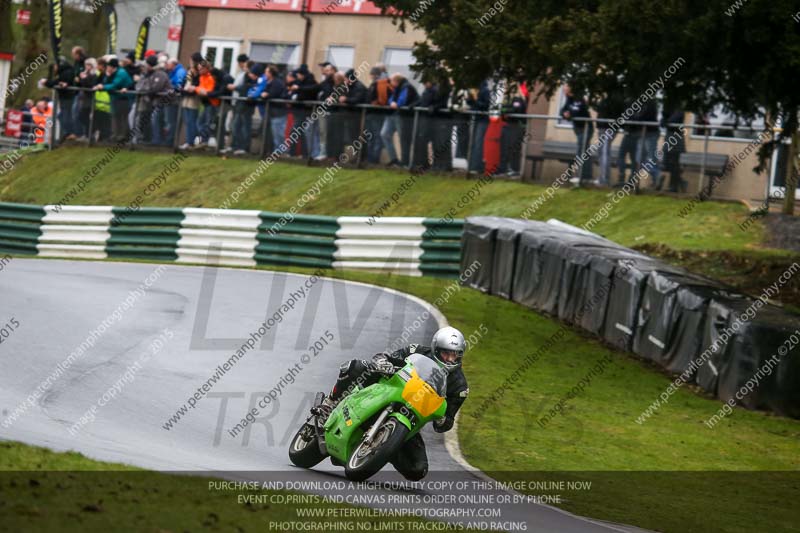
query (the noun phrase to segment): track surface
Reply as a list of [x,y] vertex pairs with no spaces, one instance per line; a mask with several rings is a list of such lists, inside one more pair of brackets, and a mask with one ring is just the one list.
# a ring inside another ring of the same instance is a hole
[[[270,314],[309,278],[261,271],[139,264],[14,259],[0,274],[0,327],[13,317],[20,325],[0,346],[0,422],[7,418],[119,305],[157,269],[162,269],[152,286],[103,333],[81,358],[76,359],[36,402],[7,427],[0,426],[0,437],[61,450],[76,450],[95,459],[126,463],[156,470],[217,472],[224,477],[259,479],[283,478],[322,481],[343,479],[343,471],[326,461],[313,472],[292,468],[287,457],[288,441],[304,418],[316,391],[329,391],[341,362],[382,351],[427,310],[422,302],[375,287],[326,279],[317,282],[273,330],[233,367],[169,431],[163,425]],[[527,531],[589,532],[633,529],[588,521],[540,504],[502,506],[502,522],[527,522]],[[234,438],[227,433],[308,351],[308,346],[327,332],[335,339],[303,367],[293,383],[285,385],[278,400],[259,412],[259,420]],[[427,480],[477,480],[448,454],[442,436],[425,430],[431,474]],[[116,381],[120,385],[116,397],[93,413],[95,420],[70,430]],[[153,350],[152,342],[167,337],[164,347],[143,364],[128,383],[119,381],[129,367]],[[438,325],[433,315],[411,334],[410,342],[427,343]],[[362,493],[398,494],[391,486],[364,489]],[[474,519],[442,518],[447,521],[465,523]],[[401,480],[395,472],[384,479]]]

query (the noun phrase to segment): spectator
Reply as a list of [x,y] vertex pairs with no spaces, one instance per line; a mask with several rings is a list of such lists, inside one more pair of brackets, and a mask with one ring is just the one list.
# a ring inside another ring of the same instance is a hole
[[[331,140],[331,135],[328,130],[328,126],[332,123],[332,118],[326,114],[323,114],[312,128],[312,135],[317,135],[319,139],[319,155],[315,158],[323,161],[329,154],[328,141]],[[322,75],[317,96],[317,100],[326,102],[333,92],[334,86],[333,74],[338,70],[329,62],[319,63],[322,70]],[[333,110],[329,108],[325,109],[329,112]]]
[[235,152],[236,155],[243,155],[249,151],[252,123],[252,109],[248,114],[248,108],[252,107],[247,101],[247,92],[254,84],[250,69],[253,64],[246,54],[240,54],[237,58],[239,72],[233,82],[227,86],[232,93],[233,120],[232,125],[231,145],[220,152],[225,153]]
[[[295,114],[294,119],[296,125],[303,126],[303,135],[301,143],[301,151],[304,158],[316,158],[320,155],[319,134],[314,135],[314,124],[307,122],[308,117],[311,115],[312,109],[309,105],[302,105],[294,109]],[[314,75],[308,69],[308,65],[302,64],[295,72],[295,83],[291,88],[298,102],[308,102],[316,100],[321,88],[315,79]]]
[[150,136],[153,143],[158,145],[163,144],[160,120],[155,112],[160,110],[168,100],[172,87],[169,77],[166,71],[166,64],[158,62],[156,54],[151,54],[146,60],[146,70],[142,77],[137,85],[137,90],[145,93],[139,96],[137,131],[136,137],[143,139]]
[[[599,160],[599,173],[598,184],[602,186],[610,186],[611,182],[612,150],[612,146],[617,133],[616,128],[611,128],[612,122],[598,122],[598,128],[599,146],[598,150]],[[597,108],[598,118],[614,121],[620,117],[625,111],[625,104],[624,99],[615,94],[610,94],[605,96],[599,104]]]
[[[381,132],[381,137],[390,159],[389,166],[401,165],[408,166],[409,162],[409,152],[412,133],[409,128],[407,117],[400,117],[400,107],[412,107],[417,103],[418,97],[417,91],[402,74],[396,73],[390,77],[392,92],[388,100],[389,108],[393,110],[392,114],[386,117]],[[401,154],[399,159],[394,143],[394,135],[396,131],[400,139]]]
[[[504,116],[500,142],[501,153],[499,165],[495,172],[497,174],[505,174],[510,177],[519,176],[521,168],[522,148],[525,142],[525,119]],[[528,88],[520,69],[509,85],[505,94],[504,103],[502,110],[504,114],[523,114],[527,112],[528,98]]]
[[43,97],[38,100],[36,104],[31,110],[34,127],[33,136],[37,144],[49,143],[49,134],[52,123],[51,119],[52,115],[52,110],[47,99]]
[[[292,131],[287,135],[288,151],[289,155],[294,156],[303,155],[302,145],[304,144],[303,136],[301,130],[298,130],[299,133],[293,135],[294,130],[300,125],[297,118],[297,111],[301,107],[295,103],[298,101],[298,93],[295,89],[297,87],[297,80],[296,71],[292,70],[287,72],[284,79],[285,87],[285,97],[293,102],[287,105],[288,111],[292,118]],[[288,125],[288,117],[287,119],[287,127]]]
[[198,84],[194,91],[200,98],[203,108],[198,119],[197,125],[200,141],[195,148],[203,148],[207,146],[213,132],[213,126],[220,104],[219,96],[221,95],[223,88],[221,84],[222,81],[217,72],[212,72],[212,66],[206,61],[201,61],[198,66]]
[[[130,77],[134,86],[140,79],[143,65],[136,62],[135,56],[134,52],[129,52],[120,60],[120,64]],[[132,95],[132,104],[129,113],[129,127],[133,128],[135,123],[136,107],[136,100]]]
[[24,148],[30,146],[36,139],[34,128],[35,124],[33,118],[33,111],[35,104],[32,99],[26,99],[20,110],[23,114],[22,122],[20,126],[20,133],[18,141],[18,148]]
[[484,80],[480,85],[478,89],[471,89],[468,93],[466,100],[466,104],[471,111],[482,113],[475,115],[475,123],[468,166],[468,171],[483,174],[485,171],[483,152],[485,137],[489,122],[488,115],[491,105],[491,92],[489,88],[489,80]]
[[650,122],[656,124],[644,126],[643,136],[640,136],[640,143],[638,149],[640,156],[640,168],[647,172],[650,176],[653,182],[653,189],[660,190],[662,186],[660,172],[660,163],[657,155],[659,147],[658,140],[659,142],[660,132],[658,116],[658,108],[655,101],[651,100],[644,104],[640,112],[636,115],[635,120],[643,122]]
[[192,65],[187,73],[182,93],[181,105],[182,111],[183,121],[185,129],[185,143],[178,148],[184,150],[190,149],[194,147],[198,133],[198,122],[200,103],[200,98],[196,93],[196,89],[199,83],[199,78],[198,67],[202,59],[196,63],[194,54],[192,57]]
[[[268,118],[270,122],[270,129],[272,137],[273,152],[280,154],[285,153],[285,143],[286,137],[285,133],[287,121],[287,109],[285,104],[273,103],[269,106]],[[270,100],[281,99],[285,99],[286,95],[286,88],[282,79],[280,79],[278,69],[273,65],[269,65],[265,72],[266,84],[260,95],[262,99]]]
[[[638,149],[640,133],[640,127],[626,122],[623,127],[624,131],[624,135],[619,148],[618,162],[619,172],[619,177],[618,182],[614,186],[621,187],[631,179],[632,179],[638,166]],[[626,177],[627,168],[630,168],[630,177]],[[630,159],[630,165],[626,162]]]
[[105,76],[102,83],[94,87],[98,90],[110,91],[112,118],[112,140],[119,143],[123,143],[128,141],[130,134],[130,130],[128,120],[128,115],[130,111],[131,95],[126,92],[132,86],[132,81],[126,70],[121,67],[117,59],[115,58],[108,61],[106,68]]
[[141,72],[141,68],[136,63],[135,56],[134,52],[127,52],[120,62],[120,64],[125,71],[126,71],[133,82],[137,82]]
[[[379,110],[371,109],[367,112],[365,123],[365,130],[371,133],[368,143],[367,152],[367,161],[372,164],[378,164],[380,161],[381,152],[383,145],[380,134],[386,116],[385,112]],[[374,106],[387,106],[389,98],[391,94],[391,85],[388,79],[383,74],[383,70],[377,65],[370,70],[370,75],[372,82],[368,91],[368,99],[370,104]]]
[[[74,133],[76,137],[80,138],[86,136],[88,129],[88,114],[85,115],[86,121],[81,121],[81,108],[83,105],[82,93],[78,93],[73,100],[73,104],[71,112]],[[74,46],[71,51],[71,56],[73,60],[73,70],[75,77],[72,84],[76,86],[81,86],[80,74],[85,71],[85,63],[87,56],[84,49],[79,46]]]
[[[593,123],[589,120],[575,120],[578,119],[591,119],[588,105],[585,99],[581,96],[576,96],[571,86],[565,85],[564,92],[567,100],[561,110],[562,117],[573,122],[573,130],[576,136],[577,142],[577,150],[576,155],[580,161],[586,153],[594,133]],[[591,158],[587,162],[578,164],[580,175],[578,182],[578,187],[585,182],[591,182],[593,171]]]
[[[165,64],[165,71],[169,77],[170,85],[170,90],[174,95],[163,101],[163,105],[156,107],[153,117],[154,125],[153,143],[168,146],[173,145],[176,132],[177,120],[179,108],[179,104],[178,100],[175,96],[181,91],[186,78],[186,70],[176,58],[167,58]],[[163,60],[162,58],[167,56],[163,55],[159,57],[159,65]]]
[[[343,77],[343,82],[346,89],[343,92],[339,97],[339,103],[354,106],[366,104],[369,98],[368,89],[357,77],[354,69],[349,69]],[[343,135],[344,145],[351,145],[361,134],[360,128],[361,118],[361,109],[343,109],[342,117]]]
[[686,151],[685,138],[685,134],[682,127],[678,126],[670,126],[670,124],[682,124],[684,121],[684,110],[677,108],[670,112],[665,111],[663,115],[662,126],[666,128],[667,140],[675,139],[675,143],[665,142],[664,147],[665,169],[670,172],[669,192],[685,192],[687,188],[687,182],[682,179],[680,160],[680,154]]
[[[94,114],[92,135],[96,135],[96,141],[108,141],[111,137],[111,105],[110,96],[107,91],[98,90],[94,92]],[[100,81],[104,75],[108,61],[113,56],[105,56],[97,59],[97,81]]]
[[452,125],[448,115],[441,113],[441,110],[447,109],[450,91],[449,79],[437,84],[427,78],[424,84],[425,88],[420,98],[418,107],[424,107],[428,111],[421,111],[418,116],[417,136],[414,154],[414,166],[423,171],[427,170],[432,167],[438,170],[452,170],[452,142],[449,130]]
[[99,78],[97,70],[97,60],[93,58],[85,58],[83,63],[85,68],[78,74],[78,85],[85,90],[78,93],[76,110],[77,108],[76,123],[81,124],[80,128],[81,134],[78,139],[86,139],[85,134],[88,134],[88,127],[92,108],[94,104],[93,93],[89,92],[98,82]]
[[213,68],[212,74],[220,85],[221,89],[220,96],[221,96],[218,114],[218,130],[221,129],[222,136],[216,140],[221,148],[225,148],[225,139],[227,132],[231,131],[232,117],[229,109],[230,105],[226,105],[226,101],[230,102],[230,98],[233,94],[234,83],[235,79],[225,70]]
[[55,89],[58,96],[58,118],[61,130],[61,140],[66,139],[72,140],[77,138],[72,118],[72,111],[74,100],[76,93],[69,88],[73,86],[75,74],[71,65],[61,56],[57,64],[52,65],[50,77],[44,81],[44,86]]
[[[453,120],[455,124],[456,135],[455,158],[466,159],[468,154],[470,131],[470,123],[469,116],[462,113],[470,109],[467,101],[469,97],[469,91],[465,89],[459,89],[453,93],[451,103],[451,108],[460,112],[460,113],[454,116]],[[454,83],[451,77],[450,81],[451,87]]]

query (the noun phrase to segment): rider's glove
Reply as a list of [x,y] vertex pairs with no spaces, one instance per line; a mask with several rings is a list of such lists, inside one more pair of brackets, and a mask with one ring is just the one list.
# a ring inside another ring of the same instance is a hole
[[386,375],[391,375],[395,373],[395,367],[388,359],[385,354],[378,354],[373,357],[372,366],[374,371]]

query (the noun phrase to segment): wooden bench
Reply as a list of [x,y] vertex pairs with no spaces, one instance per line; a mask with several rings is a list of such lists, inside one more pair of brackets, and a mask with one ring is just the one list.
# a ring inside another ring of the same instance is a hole
[[[722,176],[725,172],[726,167],[730,156],[722,154],[706,153],[705,170],[705,174],[711,176]],[[703,167],[703,152],[685,152],[680,154],[680,164],[682,168],[692,171],[700,172]]]

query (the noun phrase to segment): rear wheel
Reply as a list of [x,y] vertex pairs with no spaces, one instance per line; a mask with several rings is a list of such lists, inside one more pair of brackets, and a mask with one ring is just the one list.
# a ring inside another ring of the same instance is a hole
[[381,470],[400,448],[403,444],[409,431],[407,427],[394,418],[388,418],[378,429],[371,443],[365,443],[364,438],[353,452],[345,467],[345,473],[348,479],[355,481],[364,481]]
[[321,451],[317,439],[315,428],[310,424],[306,422],[300,429],[291,441],[289,449],[289,457],[292,463],[297,466],[303,468],[310,468],[316,465],[324,459],[325,455]]

